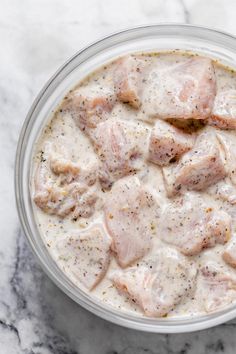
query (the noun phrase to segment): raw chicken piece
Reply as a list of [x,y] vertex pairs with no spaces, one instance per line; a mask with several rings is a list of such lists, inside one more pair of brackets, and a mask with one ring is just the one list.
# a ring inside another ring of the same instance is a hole
[[44,147],[40,162],[35,173],[35,183],[34,200],[37,206],[47,213],[56,215],[63,217],[71,213],[73,218],[76,219],[79,217],[88,217],[92,215],[94,211],[95,203],[98,198],[95,187],[91,187],[96,181],[96,174],[94,174],[94,165],[87,169],[80,168],[77,164],[61,157],[55,152],[53,144],[48,142]]
[[158,236],[164,241],[178,248],[184,255],[195,255],[201,252],[205,248],[212,247],[217,243],[222,244],[226,243],[230,238],[231,234],[231,217],[226,212],[214,210],[206,204],[198,194],[192,193],[187,193],[185,196],[165,205],[162,210],[158,224]]
[[53,153],[50,158],[50,168],[54,174],[60,176],[61,181],[69,183],[78,180],[84,183],[89,186],[93,185],[96,181],[98,176],[97,175],[98,163],[88,164],[86,168],[82,167],[81,164],[74,162],[67,158],[63,157],[63,155],[57,153]]
[[62,186],[58,186],[56,182],[50,187],[44,186],[40,187],[40,191],[36,188],[34,196],[34,200],[37,206],[47,213],[64,217],[71,213],[72,213],[72,218],[75,220],[80,217],[90,217],[94,212],[95,204],[98,198],[97,194],[95,189],[89,188],[79,182],[75,182]]
[[70,175],[72,179],[73,178],[72,176],[77,176],[80,172],[80,167],[78,163],[75,163],[67,159],[62,156],[55,156],[55,155],[51,158],[50,162],[50,166],[52,171],[57,175],[63,174]]
[[155,117],[163,119],[171,118],[180,119],[187,119],[191,118],[198,119],[205,119],[210,116],[213,105],[216,92],[216,82],[214,69],[211,59],[196,57],[187,59],[186,61],[168,65],[160,64],[151,71],[147,80],[143,94],[142,114],[148,119]]
[[198,292],[200,301],[203,301],[203,304],[207,312],[213,312],[221,309],[231,304],[236,298],[236,276],[219,264],[211,261],[208,261],[201,269],[199,276],[197,294]]
[[99,88],[91,86],[86,88],[81,88],[73,92],[64,103],[61,109],[69,110],[78,127],[83,131],[85,131],[88,135],[92,134],[93,129],[96,128],[99,123],[109,118],[109,114],[112,110],[115,103],[115,99],[114,92],[110,91],[109,89],[99,90]]
[[57,247],[60,259],[64,263],[63,265],[64,269],[68,269],[87,289],[91,290],[101,281],[105,274],[109,265],[110,255],[111,238],[107,234],[102,226],[103,225],[95,225],[83,231],[77,230],[73,230],[69,232],[65,239],[59,241]]
[[210,131],[204,131],[197,139],[193,149],[182,156],[178,163],[168,167],[163,167],[163,173],[167,191],[167,195],[171,197],[185,190],[196,190],[200,191],[203,190],[222,179],[226,176],[225,161],[219,144],[214,133]]
[[117,61],[117,65],[115,70],[113,79],[114,81],[115,91],[119,100],[124,103],[128,103],[135,108],[139,108],[141,104],[140,95],[141,95],[142,87],[143,72],[146,65],[145,59],[139,59],[133,56],[127,56],[122,58]]
[[105,204],[105,221],[109,232],[112,237],[113,241],[112,247],[116,254],[120,266],[125,267],[144,256],[152,247],[152,237],[155,232],[158,209],[159,207],[152,194],[144,185],[142,185],[137,177],[126,177],[118,181],[114,184],[110,193],[107,197]]
[[216,95],[211,117],[209,118],[208,123],[211,125],[216,126],[222,129],[236,129],[236,90],[232,89],[220,92]]
[[229,264],[231,266],[235,268],[236,268],[236,237],[235,234],[227,245],[222,255],[223,258],[225,262]]
[[236,146],[235,135],[233,135],[229,132],[222,132],[218,131],[217,133],[217,137],[220,143],[224,150],[226,158],[227,166],[227,172],[233,184],[236,185]]
[[143,165],[144,156],[146,152],[147,148],[149,129],[143,125],[125,121],[117,121],[109,120],[99,124],[94,135],[93,144],[100,160],[102,161],[102,166],[99,172],[100,181],[104,189],[108,189],[112,186],[113,182],[123,177],[141,169]]
[[224,201],[226,201],[233,205],[235,205],[236,203],[236,190],[235,186],[232,185],[231,180],[230,182],[227,178],[222,181],[220,181],[209,189],[208,192],[210,194],[214,196],[214,197],[218,197]]
[[173,159],[177,159],[185,152],[191,149],[193,145],[194,141],[193,136],[184,133],[179,129],[163,121],[157,120],[153,129],[151,133],[149,145],[149,160],[156,164],[160,166],[168,165]]
[[133,267],[123,271],[117,271],[113,273],[112,279],[117,288],[124,293],[128,295],[130,299],[137,303],[142,309],[147,316],[158,317],[165,316],[171,310],[187,295],[195,288],[196,269],[184,256],[174,249],[165,247],[156,251],[155,257],[149,260],[141,261],[138,266]]

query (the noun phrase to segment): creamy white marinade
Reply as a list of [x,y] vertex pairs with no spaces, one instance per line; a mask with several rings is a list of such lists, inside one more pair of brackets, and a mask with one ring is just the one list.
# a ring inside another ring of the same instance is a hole
[[36,146],[32,169],[32,196],[35,202],[35,214],[41,235],[51,255],[58,265],[77,286],[103,302],[118,309],[143,316],[162,317],[193,316],[217,311],[236,302],[236,249],[234,242],[236,227],[236,181],[234,175],[236,136],[236,72],[215,62],[191,54],[170,52],[170,53],[139,54],[118,59],[96,71],[70,91],[42,133]]

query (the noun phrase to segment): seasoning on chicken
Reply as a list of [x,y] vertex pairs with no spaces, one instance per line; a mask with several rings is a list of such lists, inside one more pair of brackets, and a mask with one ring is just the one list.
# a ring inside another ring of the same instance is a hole
[[189,262],[186,258],[177,251],[171,248],[166,247],[157,250],[155,256],[149,260],[142,261],[137,265],[122,271],[117,271],[113,273],[112,279],[117,288],[123,293],[127,295],[133,301],[139,305],[147,316],[160,317],[167,315],[183,298],[194,290],[195,286],[196,269],[193,264]]
[[69,231],[65,238],[59,241],[57,247],[60,255],[59,257],[63,264],[63,268],[72,273],[74,277],[78,279],[87,289],[91,290],[101,281],[105,274],[109,265],[110,255],[111,238],[106,233],[102,225],[95,225],[83,231],[77,230]]
[[235,154],[236,149],[236,145],[235,136],[230,133],[232,132],[226,132],[218,131],[217,133],[217,137],[225,153],[226,162],[227,168],[227,173],[230,179],[235,186],[236,184],[236,152]]
[[138,109],[141,104],[141,97],[140,97],[142,89],[143,71],[147,64],[144,59],[140,59],[136,57],[132,56],[127,56],[118,60],[113,76],[115,91],[119,100],[124,103],[128,103],[134,108]]
[[205,264],[204,264],[200,271],[198,282],[198,287],[199,301],[202,301],[206,312],[214,312],[223,308],[231,304],[236,298],[236,276],[232,273],[224,268],[224,267],[213,261],[209,261]]
[[209,194],[215,197],[234,205],[236,204],[236,188],[228,178],[227,178],[223,180],[214,185],[208,190]]
[[115,103],[115,99],[114,92],[108,89],[99,90],[100,89],[96,87],[85,88],[81,88],[73,92],[64,103],[62,106],[62,109],[67,110],[71,113],[74,120],[77,126],[88,135],[92,134],[93,129],[96,128],[99,123],[109,118],[109,114],[112,110]]
[[120,266],[125,267],[144,256],[152,247],[152,238],[155,233],[159,207],[151,192],[143,185],[141,183],[137,177],[129,176],[118,181],[113,185],[112,189],[105,202],[105,220],[109,233],[113,240],[112,248],[116,254],[117,259]]
[[236,90],[232,89],[228,89],[230,90],[225,90],[218,93],[217,93],[214,104],[212,112],[212,114],[208,120],[209,124],[217,127],[223,129],[236,129]]
[[205,248],[212,247],[217,244],[225,244],[230,239],[231,233],[231,217],[226,212],[219,210],[215,210],[204,202],[200,195],[193,193],[187,193],[185,196],[167,204],[163,207],[158,224],[158,236],[164,241],[178,248],[184,255],[195,255],[201,252]]
[[214,68],[211,60],[207,58],[193,57],[195,58],[189,58],[185,61],[177,62],[173,64],[157,64],[155,68],[149,73],[143,94],[142,114],[148,119],[157,118],[165,119],[170,118],[181,119],[205,119],[210,116],[212,109],[216,92],[216,82]]
[[89,167],[86,169],[81,168],[75,163],[69,160],[63,158],[56,153],[52,144],[48,142],[44,147],[42,157],[35,174],[35,185],[34,200],[37,206],[47,213],[64,217],[72,212],[72,218],[76,219],[79,217],[88,217],[92,215],[94,211],[94,207],[98,197],[96,193],[96,188],[92,186],[95,184],[97,178],[94,172],[94,166]]
[[149,160],[154,163],[160,166],[164,166],[167,165],[174,160],[177,160],[182,154],[186,152],[192,148],[194,143],[194,139],[192,135],[183,133],[180,129],[176,128],[168,123],[160,120],[157,120],[153,129],[151,133],[149,145]]
[[225,161],[219,144],[214,133],[210,131],[205,131],[198,137],[192,150],[183,155],[179,161],[172,166],[164,167],[163,172],[168,197],[169,196],[173,196],[185,190],[195,190],[200,191],[205,189],[211,185],[217,182],[225,177],[227,172],[225,166]]
[[97,177],[97,171],[98,165],[97,163],[89,164],[85,167],[81,166],[81,164],[77,162],[74,162],[60,154],[53,151],[50,157],[50,167],[52,171],[55,175],[60,176],[60,181],[70,183],[79,179],[79,181],[84,183],[89,186],[95,184]]
[[108,120],[108,121],[99,124],[94,134],[93,144],[100,160],[102,161],[102,167],[99,172],[100,181],[104,189],[109,189],[116,180],[140,170],[143,166],[145,153],[147,149],[149,129],[141,124],[134,124],[133,122]]
[[222,254],[222,256],[225,262],[231,266],[235,268],[236,268],[236,239],[235,235],[234,235],[227,245],[225,249]]

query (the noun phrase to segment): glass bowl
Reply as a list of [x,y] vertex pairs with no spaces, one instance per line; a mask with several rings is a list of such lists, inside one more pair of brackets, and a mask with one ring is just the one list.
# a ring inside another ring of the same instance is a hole
[[69,296],[80,305],[97,315],[116,324],[144,331],[163,333],[190,332],[214,326],[236,317],[236,304],[216,313],[192,318],[186,317],[173,319],[163,318],[154,318],[138,317],[129,313],[121,312],[91,297],[73,284],[59,268],[48,252],[41,237],[35,220],[30,192],[30,182],[32,155],[34,147],[43,127],[50,118],[55,108],[69,89],[75,86],[79,81],[96,68],[118,56],[129,52],[152,51],[161,51],[177,49],[192,51],[217,59],[224,64],[232,67],[236,67],[236,38],[228,34],[206,28],[188,25],[172,24],[160,24],[129,29],[109,36],[87,47],[76,54],[64,64],[46,84],[36,98],[25,120],[19,139],[16,157],[15,174],[15,190],[17,206],[20,220],[26,236],[43,269],[54,282]]

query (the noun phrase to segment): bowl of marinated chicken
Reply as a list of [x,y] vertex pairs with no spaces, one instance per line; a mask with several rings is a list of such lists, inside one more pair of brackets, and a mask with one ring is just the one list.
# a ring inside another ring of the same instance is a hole
[[236,75],[236,39],[228,34],[205,28],[185,25],[154,25],[130,29],[107,37],[82,50],[61,67],[44,87],[33,104],[21,132],[17,152],[15,174],[16,196],[19,215],[26,236],[44,270],[61,289],[79,304],[99,316],[120,325],[150,332],[186,332],[210,327],[236,317]]

